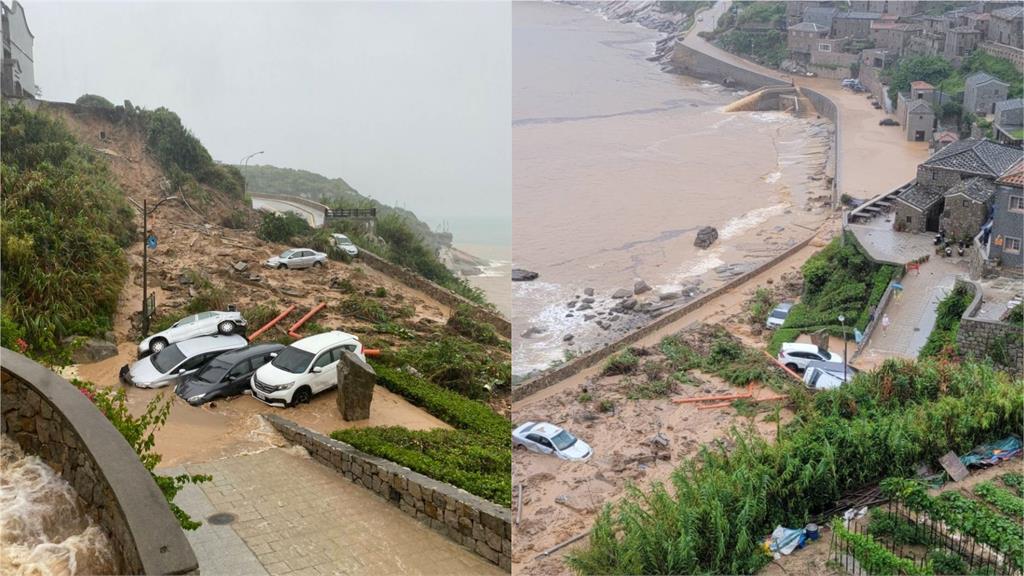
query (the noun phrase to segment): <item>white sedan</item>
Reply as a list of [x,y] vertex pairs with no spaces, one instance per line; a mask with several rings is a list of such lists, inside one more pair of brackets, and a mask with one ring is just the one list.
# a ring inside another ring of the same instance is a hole
[[585,442],[577,438],[567,431],[550,423],[542,422],[526,422],[518,427],[512,432],[513,448],[523,447],[529,450],[546,454],[555,454],[559,459],[582,461],[588,460],[592,454],[592,448]]
[[265,267],[280,269],[300,269],[312,267],[320,267],[324,266],[327,260],[327,254],[310,249],[303,248],[286,250],[280,256],[276,256],[269,259],[264,263]]
[[219,334],[228,335],[238,332],[244,329],[247,323],[238,311],[208,311],[182,318],[169,328],[148,337],[139,343],[138,350],[140,357],[152,353],[157,353],[169,345],[186,340],[203,336]]

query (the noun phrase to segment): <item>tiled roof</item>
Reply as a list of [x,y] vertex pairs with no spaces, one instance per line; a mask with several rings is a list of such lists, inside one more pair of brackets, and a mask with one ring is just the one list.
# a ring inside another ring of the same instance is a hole
[[927,82],[923,81],[915,81],[911,83],[911,87],[915,89],[934,89],[934,86]]
[[955,133],[950,131],[942,131],[940,132],[935,132],[933,135],[933,139],[937,141],[944,142],[954,142],[959,140],[959,136]]
[[962,194],[973,200],[983,203],[989,200],[994,192],[994,186],[991,181],[986,179],[976,177],[965,180],[963,180],[946,191],[947,197],[957,194]]
[[915,185],[903,192],[899,194],[898,199],[918,209],[923,211],[938,202],[943,196],[937,193],[928,191]]
[[791,26],[787,29],[794,31],[815,32],[827,32],[830,28],[811,22],[801,22],[801,23]]
[[835,18],[850,19],[875,20],[879,19],[883,16],[881,13],[861,12],[854,12],[841,12],[836,15]]
[[1024,160],[1020,160],[1009,168],[996,182],[998,183],[1020,188],[1024,188]]
[[1021,158],[1021,149],[1012,146],[1000,144],[989,140],[969,138],[955,142],[938,151],[921,165],[926,166],[985,176],[992,178],[998,177]]
[[1017,98],[995,103],[994,113],[997,117],[1000,112],[1021,108],[1024,108],[1024,99]]
[[915,113],[919,114],[928,113],[934,113],[933,109],[930,103],[923,99],[912,99],[907,106],[908,113]]
[[1021,17],[1024,12],[1024,7],[1016,6],[1018,7],[1012,7],[1004,8],[992,11],[992,15],[1002,19],[1011,20],[1018,17]]
[[992,76],[984,72],[979,71],[965,78],[965,85],[977,87],[991,82],[996,82],[1008,86],[1007,84]]
[[814,23],[827,28],[831,27],[833,18],[837,12],[836,8],[816,7],[812,7],[804,9],[802,20],[804,22]]

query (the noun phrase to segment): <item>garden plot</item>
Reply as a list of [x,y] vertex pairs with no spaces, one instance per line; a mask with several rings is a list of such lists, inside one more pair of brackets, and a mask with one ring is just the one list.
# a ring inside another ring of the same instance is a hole
[[[589,530],[602,507],[626,494],[628,484],[643,486],[667,481],[673,471],[708,445],[732,445],[726,434],[734,427],[748,428],[764,439],[774,439],[778,426],[789,421],[793,413],[778,402],[755,403],[750,400],[775,395],[793,382],[763,353],[744,346],[719,328],[701,326],[665,339],[657,348],[633,348],[610,359],[602,375],[587,381],[585,386],[516,405],[516,424],[540,420],[552,422],[571,431],[592,446],[594,454],[587,462],[571,462],[532,452],[517,452],[513,465],[513,497],[522,485],[522,519],[515,529],[514,570],[540,574],[569,574],[563,555],[571,546],[539,559],[542,552]],[[751,399],[741,398],[730,406],[707,409],[698,402],[677,403],[671,400],[746,394],[753,381],[758,383]],[[658,435],[663,441],[651,442]]]

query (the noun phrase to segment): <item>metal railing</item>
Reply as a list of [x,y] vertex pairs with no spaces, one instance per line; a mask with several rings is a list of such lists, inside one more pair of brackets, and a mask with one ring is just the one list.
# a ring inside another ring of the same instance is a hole
[[325,219],[361,218],[376,218],[376,208],[355,208],[351,209],[347,208],[339,209],[328,209],[330,208],[324,210]]

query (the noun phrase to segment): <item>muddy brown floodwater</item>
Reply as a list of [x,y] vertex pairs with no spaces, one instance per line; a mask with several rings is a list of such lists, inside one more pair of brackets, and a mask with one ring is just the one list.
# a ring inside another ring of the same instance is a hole
[[76,574],[108,574],[116,571],[111,545],[105,533],[81,508],[77,495],[68,483],[37,456],[25,455],[15,441],[2,434],[0,438],[0,573],[7,575],[35,575],[72,576]]
[[[662,72],[657,64],[646,60],[660,34],[640,27],[607,20],[578,7],[551,3],[515,3],[513,7],[513,201],[514,265],[541,273],[538,281],[513,283],[513,366],[517,376],[549,367],[570,352],[578,353],[618,338],[627,329],[650,320],[637,315],[615,316],[607,329],[597,326],[613,292],[642,279],[654,289],[642,298],[657,303],[659,293],[682,292],[679,304],[774,256],[811,234],[829,216],[830,191],[824,177],[833,125],[825,119],[796,117],[782,112],[728,112],[724,109],[740,94],[720,86]],[[587,288],[595,289],[594,318],[568,311],[565,304]],[[693,246],[698,228],[709,225],[718,228],[718,240],[706,251]]]
[[163,394],[172,399],[173,403],[167,422],[157,433],[155,450],[163,456],[160,466],[173,466],[185,463],[195,463],[264,449],[272,445],[276,436],[260,415],[266,413],[277,414],[325,435],[339,429],[355,427],[396,426],[419,430],[450,427],[445,423],[380,386],[375,387],[370,419],[364,421],[347,422],[342,419],[336,405],[336,389],[328,390],[318,395],[308,404],[286,409],[269,406],[248,395],[215,401],[199,407],[193,407],[176,396],[170,387],[159,389],[142,389],[122,385],[118,379],[118,368],[135,360],[136,346],[132,342],[119,344],[119,355],[97,363],[72,366],[63,372],[66,377],[76,377],[110,389],[125,389],[130,413],[137,415],[142,414],[151,400]]

